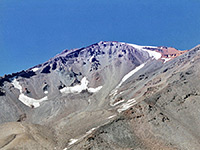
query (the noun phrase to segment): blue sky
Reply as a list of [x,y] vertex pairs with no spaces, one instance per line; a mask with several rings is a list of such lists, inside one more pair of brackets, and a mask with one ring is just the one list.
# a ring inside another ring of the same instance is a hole
[[58,53],[65,49],[69,49],[82,47],[101,41],[122,41],[142,45],[171,46],[180,49],[189,49],[200,43],[200,0],[0,0],[0,76],[32,67],[33,66],[46,61]]

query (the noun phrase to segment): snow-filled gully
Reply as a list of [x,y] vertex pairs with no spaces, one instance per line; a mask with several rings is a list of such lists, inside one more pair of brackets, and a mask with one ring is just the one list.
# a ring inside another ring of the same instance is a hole
[[[123,99],[117,102],[115,102],[115,96],[117,95],[118,89],[123,83],[138,71],[144,67],[145,65],[145,63],[142,64],[131,71],[124,76],[120,82],[112,92],[111,91],[110,97],[111,101],[110,99],[110,105],[113,107],[125,102],[125,100]],[[124,104],[122,104],[118,110],[119,113],[129,108],[134,105],[136,101],[134,99],[134,103],[132,99],[131,103],[129,100]]]
[[39,107],[41,102],[48,100],[48,97],[46,96],[40,99],[37,99],[37,100],[33,98],[31,98],[22,93],[23,92],[22,87],[19,82],[18,82],[16,78],[12,81],[13,86],[20,91],[20,94],[18,99],[24,104],[27,106],[32,108],[33,107],[35,108]]
[[[115,89],[111,91],[110,98],[110,104],[112,107],[117,106],[118,110],[117,110],[120,114],[123,111],[127,110],[127,109],[136,104],[136,100],[134,98],[127,101],[123,99],[117,102],[115,102],[115,98],[118,93],[118,90],[121,85],[129,78],[145,66],[146,63],[144,63],[134,69],[124,76],[120,82],[116,87]],[[148,47],[155,48],[157,47],[147,46],[141,46],[133,44],[128,44],[131,46],[139,50],[144,51],[148,53],[151,58],[152,56],[152,58],[157,60],[161,58],[161,54],[158,52],[145,49],[145,47]],[[120,93],[122,93],[121,91]]]
[[145,63],[142,64],[131,71],[123,77],[121,81],[117,86],[116,88],[118,88],[129,78],[138,71],[142,68],[144,67]]

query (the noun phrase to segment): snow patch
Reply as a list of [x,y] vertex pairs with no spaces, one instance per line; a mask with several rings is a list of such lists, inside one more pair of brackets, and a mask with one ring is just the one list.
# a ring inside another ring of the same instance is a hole
[[79,139],[70,139],[70,142],[67,144],[70,145],[75,144],[78,140]]
[[[116,104],[117,103],[114,104],[113,104],[115,100],[115,96],[117,95],[118,89],[124,82],[138,71],[143,68],[146,63],[144,63],[142,64],[131,71],[124,76],[120,82],[116,87],[114,90],[113,89],[109,95],[111,100],[110,101],[110,105],[112,106],[116,106],[117,105],[123,101],[116,102],[118,103]],[[122,92],[124,91],[120,92],[120,94],[124,93]]]
[[115,106],[119,104],[124,102],[124,100],[121,100],[113,104],[111,105],[114,106]]
[[93,58],[95,57],[93,55],[91,58],[90,56],[89,62],[91,63]]
[[85,76],[81,81],[81,84],[80,85],[76,85],[72,87],[66,87],[60,90],[61,93],[67,93],[65,94],[72,93],[80,93],[82,91],[87,89],[87,86],[89,82],[87,80]]
[[120,95],[124,93],[125,92],[123,91],[118,94]]
[[[149,56],[155,58],[157,60],[161,58],[161,54],[158,52],[145,49],[148,48],[156,48],[158,47],[150,46],[140,46],[135,44],[131,44],[127,43],[129,45],[139,50],[142,50],[148,52]],[[127,44],[125,43],[124,43],[122,44]]]
[[108,117],[108,119],[111,119],[117,116],[115,115],[111,115],[113,116]]
[[137,49],[141,49],[149,47],[147,48],[158,48],[155,46],[143,46],[129,43],[121,42],[119,43],[123,44],[127,44]]
[[22,93],[22,87],[16,79],[16,77],[12,82],[13,86],[21,91],[19,92]]
[[33,68],[32,71],[35,72],[39,70],[39,68]]
[[120,114],[123,110],[124,111],[128,109],[134,105],[135,103],[136,105],[136,100],[135,99],[131,99],[129,100],[125,103],[121,105],[119,109],[117,110]]
[[86,134],[81,137],[77,139],[70,139],[68,145],[68,147],[67,147],[62,150],[67,150],[68,148],[70,146],[74,144],[80,140],[81,140],[90,134],[95,130],[100,127],[98,126],[97,128],[93,128],[86,132]]
[[165,63],[168,61],[172,59],[173,58],[160,58],[164,60],[164,64]]
[[147,46],[142,46],[134,44],[126,43],[123,44],[127,44],[135,48],[140,50],[144,48],[142,47],[149,47]]
[[146,63],[142,64],[131,71],[123,77],[121,81],[117,86],[116,88],[118,88],[129,78],[138,71],[142,68],[143,68],[145,64]]
[[39,107],[41,102],[48,100],[48,97],[46,96],[42,98],[37,100],[33,98],[31,98],[22,93],[23,91],[22,92],[22,87],[18,81],[17,82],[16,77],[12,82],[13,86],[20,91],[20,94],[18,99],[23,103],[28,106],[32,108],[32,107],[36,108]]
[[103,86],[100,86],[96,88],[88,88],[89,81],[85,78],[87,77],[85,77],[81,80],[81,84],[80,85],[76,85],[71,87],[65,87],[59,91],[62,93],[68,94],[69,93],[79,93],[83,91],[84,90],[88,90],[88,92],[94,93],[99,91],[102,87]]
[[[109,95],[109,96],[113,96],[117,95],[118,90],[112,90],[112,91]],[[116,88],[115,87],[115,89],[116,89]]]
[[94,93],[99,91],[99,89],[100,91],[103,86],[100,86],[96,88],[88,88],[88,90],[90,93]]
[[48,91],[44,91],[44,94],[48,94]]
[[88,99],[88,103],[90,106],[91,103],[91,99]]
[[158,52],[145,49],[141,49],[144,51],[148,52],[150,57],[152,57],[156,59],[157,60],[161,58],[161,53]]
[[86,132],[86,135],[90,134],[95,130],[97,129],[95,128],[94,128],[90,129],[90,130]]

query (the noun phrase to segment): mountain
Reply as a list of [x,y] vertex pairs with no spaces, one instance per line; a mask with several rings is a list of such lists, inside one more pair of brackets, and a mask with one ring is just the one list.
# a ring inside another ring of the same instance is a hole
[[200,45],[190,50],[180,51],[171,47],[160,46],[156,47],[148,46],[141,46],[119,42],[100,42],[80,49],[66,50],[42,64],[37,65],[29,69],[9,75],[0,78],[0,133],[0,149],[50,149],[65,150],[69,149],[74,150],[104,150],[122,150],[139,149],[143,150],[156,149],[196,149],[200,146],[199,139],[199,113],[198,108],[200,105],[198,101],[200,91],[198,79],[200,74],[199,71]]

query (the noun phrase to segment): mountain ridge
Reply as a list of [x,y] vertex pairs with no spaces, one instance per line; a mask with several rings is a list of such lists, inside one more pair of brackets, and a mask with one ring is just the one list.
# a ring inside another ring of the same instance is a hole
[[[85,49],[99,44],[100,43],[108,43],[106,44],[114,42],[115,43],[119,43],[123,44],[132,45],[127,43],[122,42],[112,41],[100,41],[100,42],[93,44],[90,45],[85,47],[71,49],[71,50],[66,49],[62,51],[62,52],[51,58],[47,61],[43,63],[39,64],[29,68],[30,69],[23,70],[15,73],[20,73],[22,72],[31,70],[35,68],[36,67],[38,67],[50,61],[52,61],[57,58],[58,58],[63,55],[65,55],[65,56],[71,53],[73,53],[77,51],[80,51]],[[165,48],[165,49],[169,48],[173,48],[173,49],[178,50],[176,49],[172,47],[160,46],[142,46],[134,44],[132,44],[138,47],[142,47],[150,49],[155,48]],[[5,74],[4,77],[9,76],[10,76],[14,73],[10,74]],[[187,52],[189,50],[179,50],[180,51],[185,52],[183,51]]]
[[[37,148],[32,144],[39,141],[32,141],[29,137],[41,139],[41,136],[35,137],[34,132],[41,131],[42,128],[51,130],[51,138],[46,141],[49,145],[48,140],[54,144],[49,149],[110,149],[160,149],[172,149],[188,147],[192,145],[188,143],[190,136],[196,142],[196,137],[192,128],[188,127],[188,117],[185,121],[178,117],[184,117],[186,112],[193,108],[196,110],[196,106],[192,104],[185,102],[189,97],[198,98],[199,92],[197,78],[199,70],[195,71],[200,55],[198,46],[189,51],[185,51],[183,54],[177,55],[169,56],[170,60],[165,61],[163,54],[158,52],[169,50],[165,46],[164,48],[141,46],[118,42],[100,42],[81,49],[75,49],[71,51],[65,50],[43,64],[37,65],[20,73],[16,73],[1,79],[0,98],[0,130],[5,130],[6,126],[4,123],[9,122],[14,122],[7,125],[10,126],[21,124],[25,129],[31,128],[31,132],[25,131],[25,136],[23,138],[28,139],[29,143],[21,143],[19,147],[13,142],[5,146],[5,142],[13,138],[11,135],[15,133],[18,141],[22,138],[17,133],[21,133],[21,128],[15,128],[14,132],[9,132],[8,136],[2,136],[0,142],[0,147],[21,149],[27,147],[31,149]],[[169,129],[176,132],[176,125],[181,129],[176,138],[169,138]],[[187,135],[180,134],[186,125],[193,133],[187,132]],[[40,144],[38,149],[44,149],[45,145],[44,138]],[[185,145],[179,142],[182,135],[185,143]],[[199,143],[192,142],[193,147],[198,147]],[[156,135],[162,136],[163,141],[155,136]],[[185,88],[178,88],[178,84]],[[194,122],[193,127],[198,126]],[[193,114],[192,118],[198,117]],[[146,131],[148,134],[147,138],[145,135]],[[196,79],[192,81],[192,76]],[[43,136],[48,136],[45,132]],[[155,140],[157,140],[157,144],[155,145]]]

